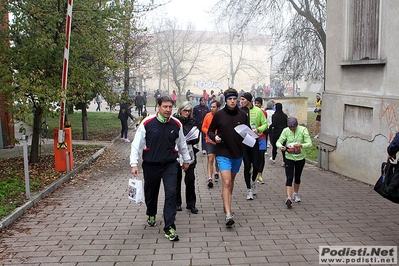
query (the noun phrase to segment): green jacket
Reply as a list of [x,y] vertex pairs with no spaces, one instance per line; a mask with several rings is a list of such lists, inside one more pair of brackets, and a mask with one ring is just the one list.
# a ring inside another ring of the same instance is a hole
[[302,144],[302,146],[301,153],[297,154],[291,154],[285,151],[285,155],[286,159],[297,161],[302,160],[306,158],[306,153],[304,149],[312,147],[312,142],[308,132],[308,129],[306,127],[298,125],[295,131],[296,132],[293,132],[287,127],[283,130],[276,144],[277,147],[280,148],[289,144],[298,142]]
[[260,136],[262,132],[264,132],[268,127],[268,125],[266,117],[261,109],[255,106],[254,106],[248,111],[250,112],[249,117],[250,122],[250,126],[255,125],[255,126],[259,133]]

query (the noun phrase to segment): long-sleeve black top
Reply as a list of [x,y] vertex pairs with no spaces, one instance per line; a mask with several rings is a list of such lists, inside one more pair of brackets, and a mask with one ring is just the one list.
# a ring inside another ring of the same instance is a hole
[[221,156],[226,157],[231,159],[235,159],[239,158],[243,156],[242,142],[243,138],[233,129],[238,125],[245,124],[249,127],[249,119],[246,113],[242,111],[237,107],[232,110],[226,106],[216,113],[213,118],[208,130],[208,135],[211,140],[215,141],[215,136],[217,135],[223,140],[219,143],[216,143],[215,152],[217,156]]

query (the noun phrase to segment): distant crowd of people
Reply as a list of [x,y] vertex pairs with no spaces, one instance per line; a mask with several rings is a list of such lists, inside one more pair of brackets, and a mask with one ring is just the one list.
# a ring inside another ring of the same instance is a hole
[[259,86],[252,85],[251,90],[251,94],[255,97],[269,98],[271,97],[278,98],[276,97],[293,96],[300,97],[301,95],[301,89],[298,87],[295,88],[295,92],[294,92],[292,87],[287,87],[279,85],[273,86],[268,86],[265,84],[261,85],[257,85]]
[[[264,98],[277,97],[283,97],[286,95],[291,95],[291,88],[286,88],[282,86],[271,87],[264,84],[257,87],[253,85],[250,92],[254,98],[259,97]],[[220,102],[223,107],[225,104],[223,90],[216,92],[212,89],[208,95],[207,90],[203,90],[203,94],[199,96],[192,93],[189,88],[185,94],[186,101],[190,101],[194,104],[199,104],[202,96],[209,108],[212,100],[216,100]],[[139,117],[146,111],[148,100],[148,95],[146,91],[142,92],[138,91],[132,96],[128,96],[130,97],[134,106],[134,111],[137,112]],[[93,102],[97,104],[96,111],[101,111],[102,103],[104,99],[107,102],[109,111],[115,110],[115,104],[125,101],[123,94],[118,95],[114,97],[115,99],[109,95],[104,98],[100,93],[97,93]],[[153,94],[155,104],[154,105],[154,111],[157,111],[157,100],[166,93],[156,89]],[[174,108],[177,108],[178,96],[174,89],[171,94],[171,97],[174,103]],[[296,87],[296,96],[301,96],[300,88]],[[239,96],[246,92],[240,89]],[[240,107],[240,102],[237,103]]]
[[[284,113],[282,104],[271,99],[263,110],[263,98],[254,96],[251,92],[239,92],[232,88],[216,93],[212,90],[210,95],[204,90],[198,104],[193,104],[193,94],[188,90],[186,94],[186,100],[177,107],[177,100],[175,91],[169,96],[163,96],[157,91],[154,95],[156,102],[156,113],[143,118],[138,127],[131,145],[130,164],[132,174],[137,177],[142,170],[144,181],[144,186],[147,220],[147,225],[151,227],[157,226],[158,200],[161,181],[165,192],[165,200],[163,210],[163,228],[166,238],[173,242],[178,240],[175,221],[177,212],[182,211],[182,205],[185,201],[185,208],[195,215],[200,211],[196,205],[195,170],[198,151],[207,157],[207,170],[204,178],[209,189],[213,188],[215,182],[221,182],[223,207],[226,227],[231,227],[235,222],[232,200],[235,179],[243,162],[244,168],[244,178],[247,189],[246,200],[253,200],[257,194],[256,185],[267,182],[263,175],[267,148],[271,143],[272,151],[269,161],[273,165],[279,149],[282,154],[282,164],[285,168],[286,177],[284,203],[290,209],[294,202],[300,202],[299,192],[302,171],[305,165],[306,149],[313,145],[307,128],[298,124],[297,118],[288,116]],[[316,113],[317,111],[317,122],[321,123],[321,95],[317,94]],[[182,199],[181,188],[183,179],[186,187],[184,200]]]

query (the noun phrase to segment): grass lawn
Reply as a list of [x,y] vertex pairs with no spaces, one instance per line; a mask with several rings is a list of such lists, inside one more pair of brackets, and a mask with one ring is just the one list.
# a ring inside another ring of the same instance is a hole
[[[87,118],[88,130],[88,136],[89,140],[105,141],[109,141],[113,139],[120,134],[121,126],[120,120],[118,118],[118,113],[102,112],[88,112]],[[83,135],[82,134],[82,117],[81,112],[76,112],[73,114],[68,114],[67,119],[71,122],[72,134],[72,139],[78,140],[82,140]],[[50,133],[52,137],[52,130],[59,127],[59,120],[58,116],[53,118],[47,118]]]
[[315,124],[316,114],[312,112],[308,112],[307,123],[307,127],[313,144],[311,148],[306,149],[307,156],[305,157],[308,159],[312,161],[317,162],[318,157],[318,153],[317,146],[319,145],[319,141],[318,139],[314,139],[314,137],[316,134],[316,128]]

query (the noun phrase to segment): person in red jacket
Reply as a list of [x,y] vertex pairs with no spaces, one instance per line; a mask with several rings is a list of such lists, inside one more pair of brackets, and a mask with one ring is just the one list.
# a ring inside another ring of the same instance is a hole
[[207,93],[205,89],[203,91],[203,95],[202,96],[205,100],[206,103],[208,103],[209,98],[209,94]]
[[211,123],[213,119],[215,113],[219,111],[221,105],[219,101],[213,100],[210,104],[210,112],[206,114],[202,126],[202,132],[206,135],[206,139],[207,161],[207,184],[208,188],[212,188],[213,186],[213,182],[212,175],[215,164],[215,170],[214,174],[215,182],[218,182],[219,176],[219,169],[216,161],[215,148],[216,143],[211,140],[208,135],[208,130]]

